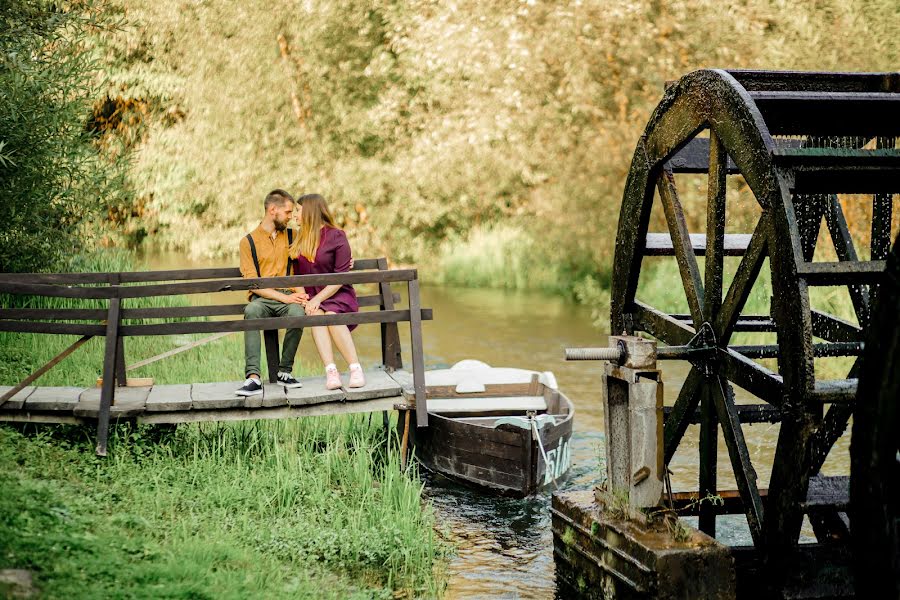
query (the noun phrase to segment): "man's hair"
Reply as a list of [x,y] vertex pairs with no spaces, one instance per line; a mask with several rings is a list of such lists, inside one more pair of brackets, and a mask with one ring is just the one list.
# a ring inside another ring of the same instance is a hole
[[280,189],[275,189],[268,193],[264,202],[264,208],[267,212],[271,205],[276,205],[281,208],[288,201],[295,204],[295,200],[287,191]]

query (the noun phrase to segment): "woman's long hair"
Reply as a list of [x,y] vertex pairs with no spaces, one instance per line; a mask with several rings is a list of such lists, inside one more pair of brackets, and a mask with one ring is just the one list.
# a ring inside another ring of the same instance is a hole
[[290,258],[297,258],[300,254],[311,262],[315,262],[315,257],[320,241],[321,227],[337,228],[331,215],[324,197],[318,194],[307,194],[298,198],[298,203],[301,207],[300,230],[290,249]]

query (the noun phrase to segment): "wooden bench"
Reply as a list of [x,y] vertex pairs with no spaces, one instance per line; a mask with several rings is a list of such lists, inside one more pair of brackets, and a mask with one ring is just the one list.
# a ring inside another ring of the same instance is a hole
[[[37,309],[0,307],[0,331],[30,333],[80,335],[80,339],[17,385],[0,391],[0,420],[11,411],[28,409],[28,400],[42,396],[40,388],[28,389],[34,381],[94,336],[106,337],[102,383],[98,398],[91,397],[79,416],[98,418],[98,455],[106,455],[110,417],[128,416],[129,410],[116,403],[117,386],[121,391],[127,383],[124,345],[126,337],[154,335],[211,334],[255,330],[264,331],[269,380],[275,382],[278,365],[278,329],[333,325],[380,324],[383,367],[389,372],[402,367],[398,322],[409,322],[413,380],[412,389],[415,400],[417,427],[427,426],[421,322],[432,318],[431,310],[421,308],[417,271],[413,269],[389,269],[386,258],[356,260],[353,271],[346,273],[243,279],[238,268],[193,269],[137,272],[86,273],[0,273],[0,293],[106,301],[106,308]],[[195,320],[216,316],[243,316],[245,304],[222,304],[207,306],[128,308],[125,303],[140,298],[308,286],[323,286],[332,284],[378,284],[378,294],[359,297],[361,312],[346,314],[223,320]],[[407,284],[408,309],[397,308],[401,296],[393,292],[392,283]],[[149,389],[143,398],[145,407],[153,392]],[[80,403],[85,392],[81,388],[74,402]],[[190,403],[195,402],[198,391],[191,391]]]

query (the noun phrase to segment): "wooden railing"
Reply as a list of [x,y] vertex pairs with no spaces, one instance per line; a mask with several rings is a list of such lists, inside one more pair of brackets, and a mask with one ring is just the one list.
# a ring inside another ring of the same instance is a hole
[[[431,310],[421,308],[417,271],[413,269],[389,269],[385,258],[356,260],[352,272],[245,279],[237,268],[193,269],[137,272],[81,273],[0,273],[0,293],[106,301],[107,308],[0,308],[0,332],[81,335],[80,339],[0,397],[0,406],[68,356],[93,336],[106,337],[97,434],[97,455],[106,456],[111,407],[115,402],[115,388],[127,384],[123,339],[134,336],[171,335],[262,330],[264,334],[269,380],[275,382],[278,366],[278,329],[323,326],[379,323],[381,327],[382,362],[388,371],[402,368],[399,322],[409,322],[417,426],[424,427],[428,422],[425,392],[421,321],[432,319]],[[205,320],[212,316],[244,315],[245,304],[225,304],[202,306],[127,308],[124,303],[140,298],[307,286],[323,286],[333,284],[378,284],[378,294],[358,297],[360,306],[376,309],[345,314],[224,320]],[[397,309],[400,295],[393,292],[391,283],[407,283],[408,309]],[[161,320],[157,323],[125,324],[123,320]]]

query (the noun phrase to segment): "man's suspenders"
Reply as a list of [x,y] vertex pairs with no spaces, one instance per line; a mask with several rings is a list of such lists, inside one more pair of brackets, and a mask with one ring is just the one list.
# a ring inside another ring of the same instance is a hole
[[[257,252],[255,244],[251,235],[247,233],[246,238],[248,241],[253,261],[257,274],[257,276],[261,278],[261,274]],[[286,229],[288,241],[288,247],[292,246],[292,229]],[[291,264],[290,257],[288,256],[286,276],[291,276]]]

